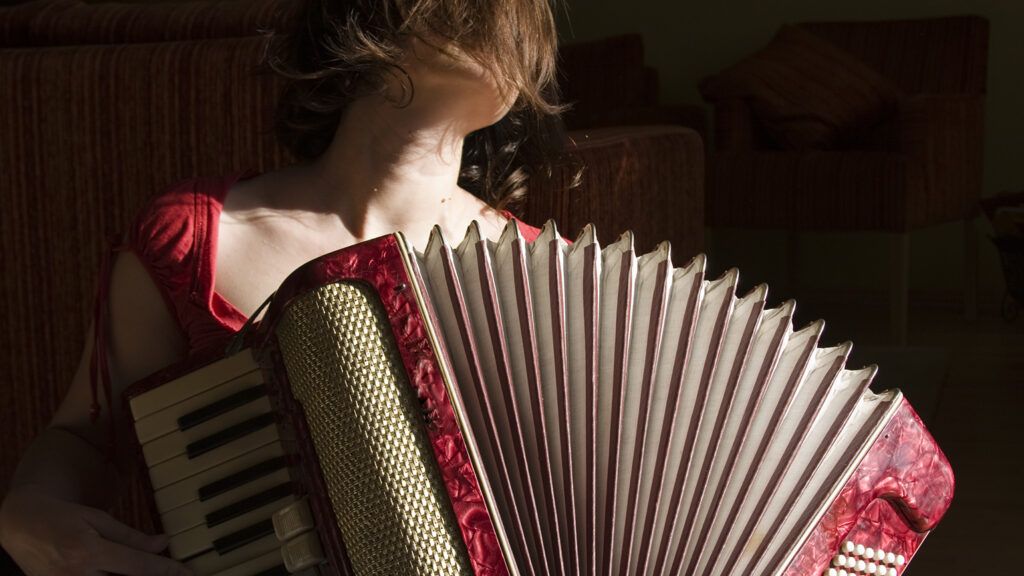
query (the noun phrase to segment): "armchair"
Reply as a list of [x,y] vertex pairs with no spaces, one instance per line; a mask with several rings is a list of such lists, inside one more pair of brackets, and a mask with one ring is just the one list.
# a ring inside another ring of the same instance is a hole
[[893,339],[901,343],[906,341],[908,293],[909,232],[928,226],[962,220],[966,253],[964,296],[968,317],[976,312],[977,234],[972,223],[982,188],[982,162],[988,23],[981,17],[966,16],[934,19],[879,22],[804,23],[800,26],[853,54],[897,86],[904,94],[895,113],[879,124],[863,128],[829,149],[781,149],[774,145],[743,98],[713,100],[715,143],[708,174],[707,221],[710,226],[782,229],[790,232],[790,267],[799,233],[818,231],[872,231],[888,233],[891,237],[892,277],[890,300]]

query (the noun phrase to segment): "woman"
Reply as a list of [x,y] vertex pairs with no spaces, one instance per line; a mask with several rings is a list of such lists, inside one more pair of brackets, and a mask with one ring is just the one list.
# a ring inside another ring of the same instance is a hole
[[[272,35],[266,63],[292,81],[279,104],[277,133],[301,162],[275,172],[183,181],[155,198],[135,219],[127,248],[113,264],[109,288],[109,315],[99,313],[98,347],[90,337],[69,392],[50,425],[26,452],[0,513],[0,543],[29,575],[188,574],[186,567],[161,555],[167,537],[142,533],[101,512],[114,490],[104,452],[106,429],[121,416],[115,405],[101,407],[89,375],[89,359],[109,351],[110,398],[117,398],[125,386],[180,359],[219,350],[291,271],[316,256],[399,229],[421,249],[436,223],[450,240],[458,240],[472,220],[480,221],[482,233],[495,239],[511,215],[501,209],[523,192],[528,166],[540,166],[561,142],[554,91],[555,30],[548,0],[309,0],[298,13],[290,35]],[[518,223],[529,237],[537,230]]]

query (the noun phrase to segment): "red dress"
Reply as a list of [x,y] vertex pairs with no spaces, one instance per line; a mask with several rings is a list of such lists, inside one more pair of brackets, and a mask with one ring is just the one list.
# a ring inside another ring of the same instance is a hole
[[[186,339],[189,359],[213,359],[223,354],[232,336],[238,332],[247,320],[247,316],[214,290],[215,262],[219,217],[226,194],[235,182],[257,176],[259,172],[249,169],[219,177],[197,177],[178,182],[150,200],[134,219],[124,241],[112,241],[104,259],[94,313],[95,343],[91,363],[91,378],[94,416],[99,412],[98,389],[101,382],[107,405],[111,403],[109,376],[105,355],[97,352],[107,349],[106,340],[108,315],[106,311],[110,271],[110,256],[113,251],[132,250],[149,272]],[[541,230],[523,223],[506,211],[502,215],[516,221],[524,238],[532,243]]]

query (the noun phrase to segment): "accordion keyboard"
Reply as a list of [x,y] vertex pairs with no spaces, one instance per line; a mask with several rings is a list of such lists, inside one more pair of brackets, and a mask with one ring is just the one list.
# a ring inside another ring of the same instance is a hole
[[130,402],[135,428],[154,492],[156,507],[169,541],[168,554],[189,566],[197,576],[267,576],[303,573],[324,560],[308,509],[298,496],[289,475],[287,460],[258,366],[248,353],[237,354],[132,398]]

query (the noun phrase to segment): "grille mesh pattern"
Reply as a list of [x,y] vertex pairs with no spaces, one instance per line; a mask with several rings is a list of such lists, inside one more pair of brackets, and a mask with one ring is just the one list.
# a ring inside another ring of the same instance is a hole
[[438,575],[471,573],[466,553],[422,420],[420,405],[407,380],[383,308],[370,288],[354,283],[334,283],[308,293],[292,302],[276,331],[294,397],[302,405],[342,537],[357,575]]

